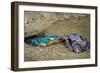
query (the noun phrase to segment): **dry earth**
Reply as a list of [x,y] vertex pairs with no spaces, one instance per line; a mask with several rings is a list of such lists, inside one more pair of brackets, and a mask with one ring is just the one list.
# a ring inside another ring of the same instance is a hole
[[[68,13],[57,13],[41,12],[37,12],[25,11],[25,21],[24,19],[25,25],[25,37],[31,35],[36,32],[36,33],[38,32],[45,31],[46,34],[51,34],[55,33],[61,35],[61,36],[65,34],[65,33],[69,34],[76,33],[81,35],[87,39],[88,40],[90,40],[90,15],[88,14],[80,14],[72,13],[74,14]],[[30,45],[29,45],[25,43],[24,48],[25,46],[24,56],[24,60],[27,61],[42,61],[47,60],[45,61],[50,60],[59,60],[76,59],[83,59],[90,58],[90,49],[89,49],[86,51],[78,54],[71,51],[66,46],[62,44],[61,43],[52,45],[45,47],[38,47],[37,45],[37,47]]]

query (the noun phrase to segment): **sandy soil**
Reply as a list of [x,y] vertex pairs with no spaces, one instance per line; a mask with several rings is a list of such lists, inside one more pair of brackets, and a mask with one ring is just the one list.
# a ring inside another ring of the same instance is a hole
[[[50,60],[60,60],[75,59],[83,59],[90,58],[90,49],[89,49],[86,51],[78,54],[71,51],[70,50],[70,49],[66,47],[66,46],[61,43],[56,44],[45,47],[38,47],[38,46],[36,47],[25,43],[24,48],[25,46],[24,56],[24,60],[27,61],[43,61],[47,60],[45,61]],[[71,17],[68,19],[57,20],[53,22],[51,26],[50,25],[48,29],[46,29],[46,34],[51,34],[55,33],[61,35],[61,36],[66,33],[69,34],[75,33],[79,34],[83,36],[88,40],[90,40],[90,25],[89,21],[90,23],[89,15],[84,15],[86,16],[82,16],[74,17],[76,16]],[[30,27],[31,29],[31,26],[26,26],[29,28],[24,30],[26,31],[27,32]],[[27,20],[29,19],[31,18],[27,18]],[[39,27],[38,24],[37,26]],[[28,16],[30,16],[29,14]],[[46,25],[48,25],[47,23]]]

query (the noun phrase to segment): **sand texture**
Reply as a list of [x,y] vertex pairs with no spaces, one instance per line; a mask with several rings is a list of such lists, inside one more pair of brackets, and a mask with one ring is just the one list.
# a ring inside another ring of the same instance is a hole
[[[24,16],[25,14],[24,25],[25,23],[24,29],[25,37],[34,34],[32,33],[37,33],[43,31],[45,31],[46,34],[58,34],[62,36],[62,35],[66,34],[70,34],[74,33],[79,34],[86,38],[89,42],[90,40],[90,15],[88,14],[81,14],[71,13],[73,14],[69,13],[58,13],[50,12],[52,13],[48,12],[37,12],[25,11]],[[78,54],[71,51],[66,46],[61,43],[56,44],[44,47],[34,46],[30,45],[25,43],[24,46],[24,60],[27,61],[37,61],[58,60],[76,59],[83,59],[90,58],[90,49],[89,49],[86,51]]]

